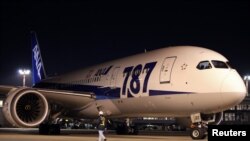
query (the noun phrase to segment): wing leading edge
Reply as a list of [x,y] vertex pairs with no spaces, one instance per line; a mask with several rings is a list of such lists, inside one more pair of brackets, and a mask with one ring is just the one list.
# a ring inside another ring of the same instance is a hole
[[28,93],[32,91],[35,91],[40,93],[45,96],[49,103],[54,103],[59,104],[65,108],[75,109],[83,107],[94,101],[95,99],[96,98],[94,93],[88,92],[82,92],[68,91],[60,90],[42,89],[26,87],[8,86],[0,85],[0,93],[1,95],[5,95],[6,97],[12,93],[17,93],[14,95],[18,95],[18,93]]

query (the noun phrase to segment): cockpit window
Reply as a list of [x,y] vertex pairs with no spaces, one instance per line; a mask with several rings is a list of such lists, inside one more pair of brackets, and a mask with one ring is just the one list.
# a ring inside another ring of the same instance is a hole
[[213,64],[215,68],[228,68],[227,64],[226,63],[222,61],[212,60],[212,64]]
[[209,69],[213,68],[212,67],[209,61],[201,61],[197,66],[196,68],[200,70]]

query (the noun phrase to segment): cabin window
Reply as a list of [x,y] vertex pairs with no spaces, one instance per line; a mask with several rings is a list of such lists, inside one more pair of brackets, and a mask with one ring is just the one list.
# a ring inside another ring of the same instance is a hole
[[227,64],[226,63],[222,61],[212,60],[212,64],[213,64],[215,68],[228,68]]
[[197,66],[196,68],[200,70],[209,69],[213,68],[212,67],[209,61],[201,61]]

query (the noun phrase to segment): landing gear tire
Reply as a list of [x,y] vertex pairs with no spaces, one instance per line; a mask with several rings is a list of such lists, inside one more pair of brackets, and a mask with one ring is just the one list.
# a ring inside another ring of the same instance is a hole
[[191,134],[190,134],[193,140],[194,139],[195,140],[200,139],[204,139],[206,136],[205,132],[206,133],[205,129],[201,128],[196,128],[198,127],[191,129]]

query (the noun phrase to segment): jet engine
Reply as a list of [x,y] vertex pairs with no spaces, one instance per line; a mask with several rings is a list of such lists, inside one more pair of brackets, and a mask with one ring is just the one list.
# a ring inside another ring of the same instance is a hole
[[28,88],[22,87],[24,88],[15,88],[11,90],[8,94],[3,107],[3,113],[6,119],[12,126],[17,127],[36,127],[40,125],[43,121],[45,121],[49,114],[49,106],[48,102],[45,97],[41,93],[34,89]]

